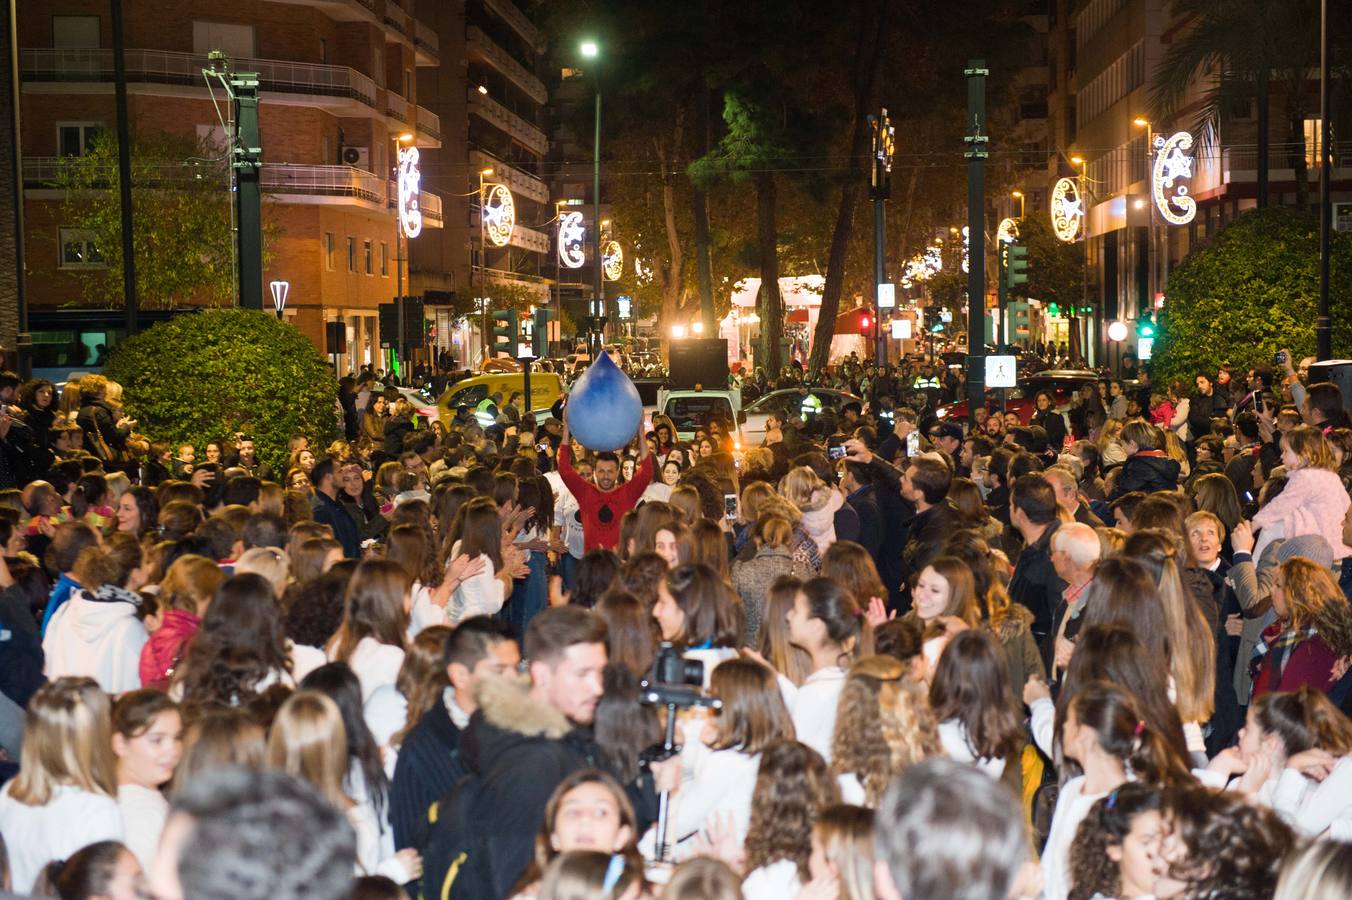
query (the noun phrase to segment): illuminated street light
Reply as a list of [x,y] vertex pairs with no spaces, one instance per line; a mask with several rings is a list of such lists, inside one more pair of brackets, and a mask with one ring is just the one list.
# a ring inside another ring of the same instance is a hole
[[594,40],[586,40],[581,43],[580,48],[581,55],[585,58],[592,59],[596,58],[599,54],[599,46]]
[[481,95],[487,95],[489,92],[487,86],[480,84],[477,89]]

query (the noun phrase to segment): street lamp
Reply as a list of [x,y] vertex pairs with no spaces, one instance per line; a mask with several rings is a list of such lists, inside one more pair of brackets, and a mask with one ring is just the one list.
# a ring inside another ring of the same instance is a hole
[[[484,236],[484,197],[485,177],[491,177],[496,171],[489,167],[478,171],[478,191],[477,196],[479,208],[480,234],[480,261],[479,265],[480,275],[478,282],[478,293],[482,293],[485,281],[486,259],[487,247]],[[488,307],[487,298],[476,296],[475,300],[481,304],[481,333],[483,348],[483,356],[485,360],[489,357],[490,335],[488,320]],[[474,276],[473,255],[471,250],[471,289],[474,290]]]
[[[1085,306],[1089,308],[1089,251],[1088,216],[1089,200],[1087,190],[1087,160],[1082,156],[1077,154],[1070,157],[1070,163],[1079,169],[1079,195],[1081,207],[1081,218],[1080,237],[1083,247],[1083,264],[1082,297]],[[1094,364],[1097,360],[1098,328],[1101,318],[1101,312],[1097,304],[1093,304],[1094,310],[1093,333],[1095,338],[1091,347],[1089,339],[1090,330],[1088,318],[1078,329],[1081,335],[1081,350],[1089,364]],[[1077,320],[1072,316],[1072,326]]]
[[1025,198],[1023,192],[1016,190],[1011,192],[1011,196],[1019,201],[1019,217],[1020,219],[1024,218],[1025,212]]
[[[1149,303],[1153,307],[1154,299],[1159,290],[1161,279],[1159,274],[1160,260],[1154,203],[1150,202],[1148,212],[1149,217],[1147,235],[1148,265],[1147,269],[1148,281]],[[1133,125],[1146,128],[1146,141],[1145,160],[1146,166],[1145,181],[1147,192],[1153,191],[1151,158],[1153,153],[1154,135],[1152,123],[1146,118],[1139,116],[1133,119]]]
[[[594,71],[595,97],[593,196],[594,215],[593,220],[593,296],[590,304],[589,329],[591,358],[597,358],[602,340],[605,309],[602,271],[601,218],[601,160],[600,156],[602,99],[599,64]],[[579,49],[582,57],[589,60],[598,60],[600,51],[598,43],[590,38],[581,42]]]
[[[393,343],[396,348],[396,368],[401,367],[407,356],[405,315],[405,303],[403,293],[403,271],[404,255],[401,249],[404,245],[401,241],[404,229],[401,215],[396,215],[396,265],[397,279],[396,318],[398,333],[397,340]],[[402,155],[404,151],[404,145],[414,140],[414,135],[410,133],[403,133],[394,138],[395,152],[395,183],[397,192],[402,173]]]

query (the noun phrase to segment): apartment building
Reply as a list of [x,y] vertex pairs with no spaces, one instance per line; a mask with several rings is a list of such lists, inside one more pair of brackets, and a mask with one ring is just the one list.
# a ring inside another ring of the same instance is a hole
[[[442,146],[425,154],[423,184],[446,199],[446,228],[413,242],[411,274],[414,291],[429,303],[428,317],[435,316],[437,350],[449,350],[463,366],[479,361],[483,344],[481,315],[460,316],[515,296],[540,304],[549,303],[554,270],[551,260],[554,211],[544,168],[550,142],[543,127],[548,94],[542,75],[545,35],[512,0],[418,0],[417,13],[437,35],[444,57],[458,64],[419,70],[419,85],[423,102],[447,124]],[[486,200],[492,222],[504,221],[506,199],[502,187],[510,197],[512,227],[504,239],[504,229],[490,228],[481,213]]]
[[[235,71],[259,73],[264,218],[277,229],[263,281],[284,280],[291,285],[284,314],[345,372],[360,364],[385,365],[381,345],[395,339],[379,333],[377,305],[394,299],[401,269],[410,257],[397,231],[396,143],[418,148],[425,158],[442,146],[441,121],[418,100],[419,73],[441,67],[438,33],[413,14],[413,0],[237,0],[229,5],[195,0],[124,0],[126,75],[131,131],[225,139],[217,105],[224,100],[218,84],[213,96],[202,73],[211,51],[222,51]],[[95,347],[114,345],[123,335],[120,310],[88,310],[79,276],[101,265],[77,222],[64,222],[60,193],[50,183],[62,156],[84,154],[94,132],[115,127],[112,33],[107,4],[93,0],[48,0],[20,5],[19,24],[28,281],[37,368],[96,364]],[[439,195],[427,189],[420,196],[424,232],[413,242],[439,239],[443,214]],[[326,339],[326,322],[342,335],[341,352]]]

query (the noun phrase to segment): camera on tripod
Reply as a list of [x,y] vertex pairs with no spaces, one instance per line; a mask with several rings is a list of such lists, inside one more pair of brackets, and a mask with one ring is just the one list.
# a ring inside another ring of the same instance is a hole
[[704,682],[704,662],[686,659],[671,642],[661,642],[651,670],[641,681],[640,702],[646,705],[678,708],[701,707],[720,708],[721,702],[705,695],[701,689]]

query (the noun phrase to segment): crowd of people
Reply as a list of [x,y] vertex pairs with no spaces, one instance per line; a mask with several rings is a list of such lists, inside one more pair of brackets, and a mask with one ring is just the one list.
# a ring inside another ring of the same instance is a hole
[[763,446],[735,448],[735,423],[709,421],[686,440],[660,415],[621,452],[594,452],[571,439],[568,408],[531,412],[519,396],[427,426],[396,388],[377,390],[361,375],[345,439],[321,445],[293,435],[284,474],[266,469],[249,434],[178,448],[147,441],[123,412],[118,385],[93,375],[63,389],[0,373],[0,828],[0,888],[42,897],[176,900],[414,897],[777,900],[1260,898],[1323,900],[1352,894],[1352,682],[1352,423],[1336,386],[1311,383],[1289,363],[1226,372],[1147,397],[1148,378],[1088,390],[1064,411],[1048,393],[1029,422],[980,408],[971,427],[883,400],[882,368],[840,373],[872,377],[869,402],[768,423]]

